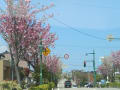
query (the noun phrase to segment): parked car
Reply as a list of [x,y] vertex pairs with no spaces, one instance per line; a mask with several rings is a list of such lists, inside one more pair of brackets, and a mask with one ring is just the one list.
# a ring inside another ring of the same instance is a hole
[[77,88],[78,86],[74,84],[73,87],[73,88]]
[[93,86],[93,84],[91,83],[89,83],[85,85],[85,87],[90,88],[94,87]]
[[72,84],[71,81],[65,81],[64,86],[66,88],[71,88]]

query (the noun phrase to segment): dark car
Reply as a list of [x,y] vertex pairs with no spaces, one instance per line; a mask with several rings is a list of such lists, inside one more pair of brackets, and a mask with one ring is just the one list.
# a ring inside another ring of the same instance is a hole
[[71,88],[72,84],[71,81],[65,81],[64,86],[66,88]]

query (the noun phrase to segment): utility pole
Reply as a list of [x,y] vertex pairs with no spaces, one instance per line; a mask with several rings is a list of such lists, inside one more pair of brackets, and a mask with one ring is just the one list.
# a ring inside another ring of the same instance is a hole
[[90,62],[93,62],[93,70],[94,82],[94,88],[96,85],[96,72],[95,59],[95,52],[94,49],[92,53],[86,53],[86,55],[91,54],[93,54],[93,60]]

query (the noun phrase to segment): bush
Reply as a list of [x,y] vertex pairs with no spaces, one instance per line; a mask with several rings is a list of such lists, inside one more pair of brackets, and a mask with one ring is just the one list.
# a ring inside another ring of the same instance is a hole
[[55,88],[55,83],[51,82],[50,81],[49,85],[51,88]]
[[48,90],[49,88],[49,84],[42,84],[44,85],[40,85],[35,87],[32,87],[28,90]]
[[114,83],[109,83],[109,87],[118,88],[120,88],[120,82],[112,82]]
[[101,84],[101,88],[105,88],[106,86],[106,84]]
[[14,81],[4,81],[0,82],[0,88],[4,90],[5,89],[10,90],[14,90],[14,89],[18,90],[22,90],[22,89],[19,84],[18,84]]
[[37,86],[34,86],[29,89],[30,90],[50,90],[55,87],[55,84],[52,82],[48,83],[50,84],[45,84]]
[[55,88],[55,83],[51,82],[49,84],[49,90],[52,90],[50,89]]

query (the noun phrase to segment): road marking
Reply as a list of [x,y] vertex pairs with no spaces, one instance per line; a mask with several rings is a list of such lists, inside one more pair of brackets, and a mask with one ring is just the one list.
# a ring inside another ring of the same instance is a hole
[[59,83],[58,85],[58,90],[59,90]]

